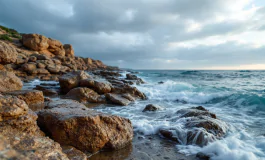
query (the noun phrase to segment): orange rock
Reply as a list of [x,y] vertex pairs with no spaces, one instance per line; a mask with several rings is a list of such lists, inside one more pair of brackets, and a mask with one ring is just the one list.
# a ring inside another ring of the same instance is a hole
[[82,151],[96,152],[102,149],[120,149],[132,142],[133,134],[133,129],[130,120],[117,116],[102,113],[89,109],[85,106],[77,102],[70,100],[58,100],[56,101],[48,102],[45,110],[38,112],[38,122],[39,126],[49,134],[50,134],[53,139],[58,142],[62,145],[68,145],[73,146]]

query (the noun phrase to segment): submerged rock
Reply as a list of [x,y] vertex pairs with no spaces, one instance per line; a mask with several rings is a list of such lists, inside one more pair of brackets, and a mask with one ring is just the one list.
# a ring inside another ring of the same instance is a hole
[[152,111],[156,111],[160,109],[161,109],[161,107],[157,105],[150,104],[146,105],[145,109],[141,112]]
[[210,112],[204,108],[200,106],[198,107],[194,107],[186,109],[182,109],[177,112],[178,115],[179,113],[179,118],[182,122],[186,122],[184,124],[184,130],[180,130],[177,128],[162,129],[158,132],[162,135],[167,138],[182,144],[195,144],[200,146],[204,146],[208,144],[210,142],[212,142],[225,136],[226,132],[228,128],[225,122],[221,121],[222,120],[217,119],[216,115]]
[[60,100],[56,101],[48,102],[47,103],[46,109],[39,112],[38,115],[39,116],[38,121],[39,126],[56,141],[63,145],[68,145],[73,146],[80,150],[84,152],[86,151],[93,152],[99,151],[101,149],[118,149],[122,148],[131,142],[133,137],[133,129],[130,121],[129,120],[118,116],[110,115],[98,112],[87,108],[83,105],[75,101],[69,100]]
[[13,73],[12,72],[0,71],[0,92],[6,92],[10,91],[21,90],[21,89],[23,85],[22,81]]

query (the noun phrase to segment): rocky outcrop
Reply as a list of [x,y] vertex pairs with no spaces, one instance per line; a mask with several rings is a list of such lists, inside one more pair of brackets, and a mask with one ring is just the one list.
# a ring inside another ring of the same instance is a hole
[[100,95],[99,95],[94,91],[88,88],[82,87],[77,87],[79,88],[75,88],[71,90],[66,94],[66,98],[76,100],[82,103],[89,103],[87,102],[94,103],[98,103],[102,101],[100,98]]
[[13,46],[9,45],[4,42],[0,41],[0,64],[6,64],[15,63],[17,59],[18,54],[16,50]]
[[[200,146],[204,146],[208,144],[210,142],[212,142],[225,136],[228,127],[225,122],[221,121],[222,120],[217,119],[216,115],[210,112],[204,108],[200,106],[198,107],[194,107],[186,109],[179,110],[177,113],[179,116],[179,120],[181,120],[186,123],[184,125],[185,129],[185,133],[180,133],[180,131],[176,128],[162,129],[160,130],[160,134],[167,138],[182,144],[195,144]],[[183,118],[186,120],[182,120]],[[185,136],[182,135],[185,134]]]
[[133,137],[133,129],[131,123],[128,119],[122,118],[118,116],[109,115],[94,111],[77,102],[69,100],[60,100],[58,101],[48,102],[46,109],[39,112],[38,115],[39,116],[38,121],[39,126],[55,140],[63,145],[68,145],[73,146],[78,149],[82,151],[96,152],[101,149],[117,149],[121,148],[125,146],[131,142]]
[[23,84],[21,80],[13,73],[12,72],[0,71],[0,92],[5,92],[19,90],[22,88]]
[[79,86],[81,80],[87,79],[91,77],[86,73],[83,71],[76,71],[74,72],[68,73],[64,75],[59,78],[60,88],[61,86],[61,91],[64,93],[68,93],[70,90]]
[[6,92],[5,95],[11,95],[16,97],[26,102],[27,105],[32,105],[42,103],[44,102],[44,98],[43,93],[42,91],[34,90],[20,90],[18,91]]
[[0,145],[1,147],[1,143],[4,143],[4,148],[0,147],[0,148],[0,150],[5,151],[0,153],[0,159],[68,159],[66,155],[63,153],[61,148],[59,144],[48,138],[44,137],[44,133],[40,130],[36,123],[37,115],[29,109],[27,105],[24,101],[12,96],[0,96],[0,140],[2,136],[6,141],[0,141]]
[[22,44],[27,47],[35,51],[40,51],[47,50],[49,46],[48,41],[49,39],[46,37],[42,35],[36,34],[23,34],[22,39]]

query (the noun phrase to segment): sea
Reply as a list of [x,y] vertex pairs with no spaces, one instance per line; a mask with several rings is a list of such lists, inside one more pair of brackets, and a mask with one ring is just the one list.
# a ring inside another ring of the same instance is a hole
[[[138,101],[126,107],[97,107],[96,109],[103,112],[122,116],[131,120],[135,131],[143,135],[157,135],[160,129],[176,129],[182,135],[186,134],[183,126],[183,122],[176,113],[179,109],[202,106],[211,112],[215,113],[219,119],[225,123],[227,127],[225,137],[210,143],[206,146],[202,147],[194,145],[187,145],[184,140],[179,144],[175,145],[176,149],[181,153],[188,155],[193,155],[201,152],[210,156],[212,160],[265,160],[265,71],[239,70],[241,71],[184,70],[138,70],[137,76],[143,79],[147,83],[139,85],[134,85],[148,96],[148,100],[142,101]],[[141,112],[147,104],[157,104],[163,108],[155,112]],[[126,72],[122,74],[125,76]]]
[[[180,144],[173,145],[178,152],[187,156],[199,153],[203,153],[210,156],[211,160],[265,160],[265,71],[241,70],[234,71],[208,70],[137,70],[137,76],[143,79],[147,83],[139,85],[135,85],[139,90],[146,94],[148,100],[139,100],[124,107],[112,105],[104,105],[92,108],[102,112],[121,116],[130,119],[134,128],[134,132],[143,136],[159,135],[159,129],[172,129],[177,131],[177,135],[180,140]],[[224,137],[211,142],[207,145],[202,147],[194,144],[188,145],[184,139],[187,132],[184,126],[185,119],[179,118],[177,110],[198,106],[202,106],[211,112],[216,114],[217,118],[221,121],[220,126],[225,128],[226,133]],[[161,109],[155,112],[142,112],[147,104],[155,104],[161,106]],[[36,80],[31,82],[30,86],[34,86],[42,82]],[[122,72],[122,77],[125,77],[128,72]],[[56,82],[48,82],[51,83],[58,83]]]

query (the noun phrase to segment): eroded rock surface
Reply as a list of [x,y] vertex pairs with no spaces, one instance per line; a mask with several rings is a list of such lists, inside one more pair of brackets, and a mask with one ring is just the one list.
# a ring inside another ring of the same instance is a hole
[[59,100],[57,101],[48,102],[45,110],[40,111],[37,116],[39,116],[38,121],[39,126],[46,132],[56,141],[63,145],[68,145],[73,146],[78,149],[82,151],[96,152],[101,149],[117,149],[121,148],[125,146],[131,142],[133,137],[133,130],[130,120],[117,116],[104,114],[87,108],[83,105],[75,101],[69,100]]
[[0,71],[0,92],[5,92],[19,90],[22,88],[23,84],[22,82],[14,73],[5,71]]

